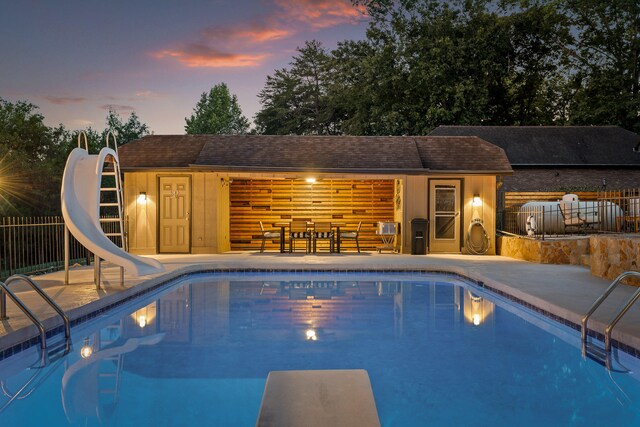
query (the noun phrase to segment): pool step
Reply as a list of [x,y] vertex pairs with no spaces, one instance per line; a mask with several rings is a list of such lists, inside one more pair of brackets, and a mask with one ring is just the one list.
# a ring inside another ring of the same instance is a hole
[[592,342],[587,342],[584,346],[584,355],[590,359],[607,368],[613,372],[622,373],[630,373],[631,371],[619,363],[617,359],[617,350],[615,354],[606,352],[604,348]]

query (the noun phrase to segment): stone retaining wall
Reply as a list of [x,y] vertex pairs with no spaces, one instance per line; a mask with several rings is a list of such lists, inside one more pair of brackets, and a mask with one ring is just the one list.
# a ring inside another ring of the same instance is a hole
[[[581,236],[559,239],[537,240],[507,236],[498,236],[497,245],[498,254],[504,256],[542,264],[567,264],[578,265],[583,264],[583,259],[587,258],[591,273],[595,276],[611,280],[615,279],[619,274],[625,271],[640,271],[640,235],[632,234],[619,234],[615,235],[601,235]],[[640,285],[640,280],[629,280],[630,284]]]
[[[625,271],[640,271],[640,235],[627,235],[596,235],[590,236],[590,270],[593,275],[612,280],[616,278],[619,274]],[[640,285],[640,281],[634,281],[634,284]]]
[[497,240],[497,248],[500,255],[532,262],[544,264],[564,264],[581,265],[583,256],[589,254],[589,238],[586,237],[538,240],[508,236],[499,236]]

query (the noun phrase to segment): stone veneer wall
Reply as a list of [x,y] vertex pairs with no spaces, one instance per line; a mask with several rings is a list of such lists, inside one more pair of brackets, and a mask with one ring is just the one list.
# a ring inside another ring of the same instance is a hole
[[499,236],[497,240],[497,248],[500,255],[532,262],[544,264],[565,264],[580,265],[582,262],[582,257],[589,254],[589,237],[575,238],[538,240],[508,236]]
[[[590,236],[590,270],[593,275],[612,280],[625,271],[640,271],[640,235],[627,235],[596,235]],[[632,284],[640,285],[640,281],[634,279]]]
[[[591,274],[611,281],[624,271],[640,271],[640,235],[619,234],[617,235],[595,235],[563,239],[537,240],[507,236],[498,236],[497,241],[498,255],[544,264],[568,264],[581,265],[584,257],[588,255]],[[628,279],[627,283],[640,286],[640,279]]]

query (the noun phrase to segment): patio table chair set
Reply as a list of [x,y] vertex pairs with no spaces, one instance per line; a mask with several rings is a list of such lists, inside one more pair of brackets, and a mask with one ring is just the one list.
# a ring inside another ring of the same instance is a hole
[[317,242],[325,240],[329,242],[329,252],[332,253],[336,251],[336,244],[339,249],[340,243],[345,240],[351,240],[355,241],[358,253],[360,253],[359,239],[359,235],[362,224],[360,221],[355,230],[341,230],[339,225],[335,231],[334,226],[331,222],[312,222],[305,219],[293,219],[288,225],[289,229],[289,233],[282,235],[286,227],[281,223],[281,230],[274,229],[270,230],[265,229],[262,221],[259,221],[262,240],[260,252],[264,252],[265,244],[267,240],[271,240],[280,239],[282,252],[285,235],[289,242],[289,253],[295,252],[296,242],[302,240],[305,242],[305,253],[316,253],[317,249]]

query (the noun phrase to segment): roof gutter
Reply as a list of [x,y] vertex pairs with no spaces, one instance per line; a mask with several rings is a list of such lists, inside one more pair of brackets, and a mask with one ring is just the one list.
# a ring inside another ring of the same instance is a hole
[[510,175],[514,173],[513,170],[438,170],[419,168],[398,169],[392,168],[367,169],[359,168],[289,168],[267,167],[236,166],[216,165],[199,165],[191,164],[187,167],[159,167],[155,166],[143,167],[121,167],[122,172],[147,172],[153,170],[160,172],[188,172],[197,171],[236,172],[254,172],[258,173],[262,172],[281,173],[326,173],[349,174],[366,174],[389,175],[432,175],[436,174],[449,175]]
[[373,168],[369,169],[359,168],[294,168],[272,167],[228,166],[204,165],[189,165],[195,170],[210,170],[232,172],[271,172],[294,173],[337,173],[368,174],[411,175],[455,174],[461,174],[470,175],[474,174],[483,175],[497,175],[512,174],[514,170],[438,170],[423,168],[410,168],[404,169],[388,168]]

